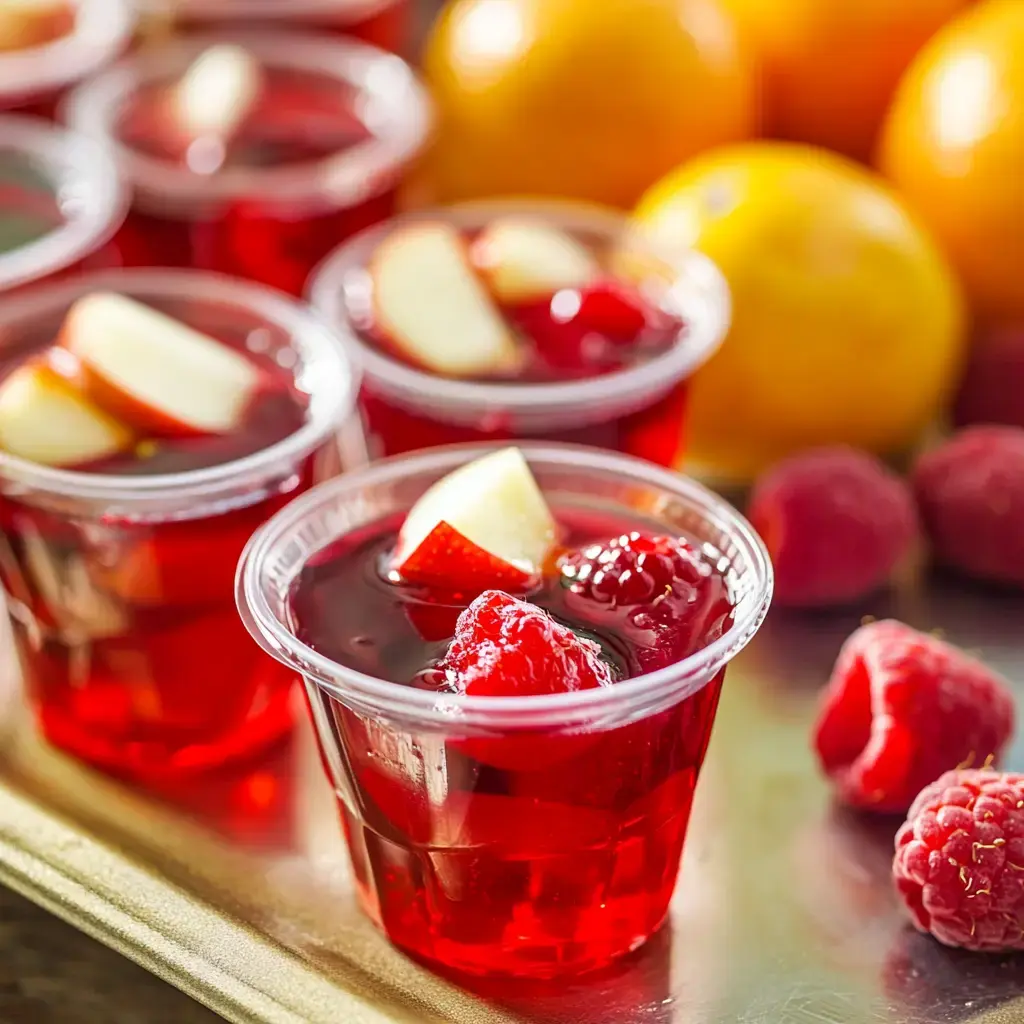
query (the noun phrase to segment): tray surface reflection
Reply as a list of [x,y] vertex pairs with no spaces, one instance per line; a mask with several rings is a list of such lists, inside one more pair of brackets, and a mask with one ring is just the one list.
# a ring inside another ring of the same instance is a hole
[[[7,673],[4,756],[0,771],[0,879],[135,960],[232,1020],[263,1024],[528,1021],[543,1024],[1013,1024],[1024,1021],[1024,957],[977,957],[947,950],[905,925],[889,888],[890,845],[898,822],[866,820],[834,807],[812,760],[807,738],[816,698],[842,641],[864,614],[897,616],[923,629],[942,628],[954,642],[979,650],[1012,680],[1024,711],[1024,599],[937,580],[928,590],[900,592],[844,614],[795,617],[775,611],[751,648],[732,666],[698,796],[672,922],[644,949],[610,971],[562,986],[475,985],[473,992],[437,977],[395,952],[356,909],[333,801],[306,730],[263,763],[199,788],[144,798],[72,764],[43,746],[26,726],[16,687]],[[1024,735],[1017,739],[1006,767],[1024,770]]]

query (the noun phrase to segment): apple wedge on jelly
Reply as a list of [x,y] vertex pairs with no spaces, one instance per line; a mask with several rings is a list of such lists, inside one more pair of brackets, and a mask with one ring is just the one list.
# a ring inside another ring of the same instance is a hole
[[239,427],[261,382],[261,373],[246,356],[164,314],[128,298],[110,293],[96,293],[79,300],[69,311],[60,336],[60,345],[76,358],[73,381],[85,395],[147,436],[185,437],[228,433]]
[[132,431],[78,391],[44,361],[36,360],[18,367],[0,386],[0,448],[14,456],[46,466],[67,467],[98,461],[128,450],[134,442]]
[[600,274],[600,267],[592,252],[563,231],[540,222],[504,218],[494,222],[482,231],[473,244],[471,252],[472,262],[483,276],[496,300],[503,305],[548,298],[562,289],[584,288]]
[[372,288],[374,328],[378,335],[404,358],[436,373],[453,377],[468,377],[513,371],[519,359],[514,335],[471,267],[466,242],[456,229],[441,223],[421,223],[394,234],[378,247],[369,270]]
[[192,140],[203,138],[229,139],[253,111],[262,90],[262,69],[257,60],[242,47],[227,43],[214,46],[202,53],[190,66],[170,92],[170,114],[173,124],[185,139]]
[[477,594],[493,588],[516,592],[526,591],[538,577],[556,542],[556,523],[520,450],[510,447],[485,456],[454,471],[427,490],[409,512],[400,531],[391,569],[402,581],[436,587],[459,595]]
[[71,31],[74,25],[75,13],[72,3],[67,0],[4,0],[0,5],[0,52],[11,52],[41,45],[57,39]]

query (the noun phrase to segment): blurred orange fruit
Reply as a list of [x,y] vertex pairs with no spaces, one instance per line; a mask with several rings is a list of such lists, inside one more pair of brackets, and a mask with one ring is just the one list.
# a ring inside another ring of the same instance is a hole
[[692,380],[687,442],[694,463],[723,477],[744,481],[784,455],[819,444],[846,443],[886,455],[911,445],[943,408],[958,379],[964,350],[962,305],[955,278],[938,248],[879,176],[849,160],[820,149],[785,143],[760,142],[731,147],[699,157],[655,186],[641,202],[636,214],[641,232],[663,246],[693,246],[717,262],[733,289],[733,323],[722,347]]
[[901,85],[884,129],[879,165],[931,226],[964,280],[969,298],[980,315],[996,318],[1024,318],[1024,2],[1020,0],[989,0],[949,25],[920,54]]
[[747,137],[754,131],[755,105],[753,71],[738,46],[731,20],[720,11],[719,0],[456,0],[448,4],[429,38],[424,65],[438,108],[438,135],[426,171],[435,199],[445,201],[502,194],[560,195],[630,207],[647,186],[685,159],[706,148]]
[[880,124],[903,71],[921,46],[947,21],[973,0],[725,0],[762,64],[765,132],[768,136],[822,145],[861,160],[869,160]]

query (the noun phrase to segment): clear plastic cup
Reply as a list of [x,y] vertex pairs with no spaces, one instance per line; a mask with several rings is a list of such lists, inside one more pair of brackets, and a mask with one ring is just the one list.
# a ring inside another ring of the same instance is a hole
[[135,22],[134,6],[130,0],[68,0],[74,16],[70,30],[49,41],[33,46],[0,54],[0,109],[20,109],[52,118],[56,105],[65,91],[96,72],[120,54],[130,44]]
[[[663,465],[679,464],[685,449],[686,380],[715,353],[726,332],[732,315],[728,287],[714,263],[696,252],[663,254],[638,238],[628,217],[607,209],[568,202],[503,200],[468,203],[405,215],[365,231],[335,250],[314,273],[309,288],[310,299],[339,333],[364,373],[360,406],[373,455],[388,456],[431,446],[489,440],[548,440],[594,445],[641,457]],[[485,382],[444,378],[395,359],[361,332],[352,311],[363,312],[368,263],[378,246],[391,233],[419,221],[443,220],[471,233],[504,216],[520,216],[554,225],[588,245],[605,249],[617,246],[623,262],[648,268],[671,288],[671,304],[686,324],[673,345],[659,356],[613,373],[555,383]]]
[[[299,295],[312,269],[339,241],[393,214],[398,181],[425,141],[430,123],[428,96],[410,67],[396,56],[352,40],[269,32],[195,35],[142,48],[74,92],[65,105],[71,126],[113,148],[120,170],[133,191],[132,210],[117,240],[125,266],[189,266],[247,278]],[[176,82],[196,58],[211,47],[226,42],[245,46],[271,76],[263,91],[263,111],[253,124],[265,124],[268,111],[276,111],[274,125],[303,129],[302,146],[319,141],[302,116],[305,107],[295,88],[283,87],[292,77],[326,97],[336,98],[339,121],[362,124],[369,136],[321,157],[296,156],[263,166],[235,164],[216,170],[192,166],[179,154],[141,145],[150,129],[157,134],[166,114],[157,97],[161,88]],[[140,117],[146,126],[140,139],[138,134]]]
[[26,689],[44,735],[56,746],[112,773],[137,780],[168,781],[184,773],[215,768],[250,755],[282,737],[292,726],[288,695],[294,676],[253,647],[234,610],[233,570],[251,532],[294,496],[342,468],[338,433],[352,412],[356,383],[344,351],[328,329],[302,307],[274,291],[215,275],[171,269],[92,273],[0,299],[0,332],[7,367],[51,345],[72,302],[84,295],[105,289],[133,297],[252,355],[259,363],[293,373],[296,389],[309,396],[304,425],[283,440],[249,456],[209,467],[158,475],[111,475],[50,468],[0,452],[0,569]]
[[188,30],[227,26],[253,27],[258,24],[274,24],[341,33],[393,52],[402,52],[410,39],[414,13],[412,0],[142,0],[143,30],[152,33],[165,32],[181,27]]
[[0,293],[67,272],[101,266],[110,257],[105,247],[123,221],[127,210],[128,198],[110,154],[97,143],[36,118],[19,115],[0,115],[0,262]]
[[675,533],[702,545],[728,582],[734,602],[732,625],[703,649],[669,667],[607,687],[545,696],[510,697],[448,696],[363,675],[325,657],[297,639],[290,603],[291,587],[309,560],[343,536],[373,537],[378,523],[394,525],[433,482],[487,450],[486,446],[456,446],[391,459],[313,490],[276,515],[253,537],[240,563],[236,584],[240,615],[261,647],[304,678],[325,764],[336,789],[362,907],[393,942],[414,955],[462,972],[546,977],[596,968],[643,943],[663,922],[678,873],[693,792],[707,746],[726,666],[758,630],[770,602],[773,576],[766,551],[750,526],[724,501],[690,480],[633,458],[577,446],[525,445],[522,449],[556,516],[599,511],[609,519],[643,517],[656,532]]

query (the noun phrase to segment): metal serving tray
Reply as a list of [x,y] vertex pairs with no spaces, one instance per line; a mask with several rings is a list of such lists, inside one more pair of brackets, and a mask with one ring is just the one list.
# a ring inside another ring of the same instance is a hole
[[[0,771],[0,880],[189,993],[232,1021],[266,1024],[354,1024],[528,1021],[545,1024],[1016,1024],[1024,1023],[1024,957],[988,957],[951,952],[906,926],[888,885],[894,821],[865,820],[833,806],[810,753],[807,737],[816,699],[842,640],[865,613],[897,616],[923,628],[941,628],[956,642],[977,649],[1012,679],[1024,712],[1024,598],[987,593],[940,581],[925,589],[908,589],[850,613],[796,617],[774,611],[756,641],[731,669],[699,793],[671,922],[648,946],[611,971],[569,984],[478,986],[472,992],[437,977],[393,950],[360,915],[354,900],[335,809],[308,732],[248,774],[188,797],[145,798],[82,768],[41,744],[26,719],[13,671],[6,674]],[[1024,741],[1018,739],[1008,766],[1024,770]]]

